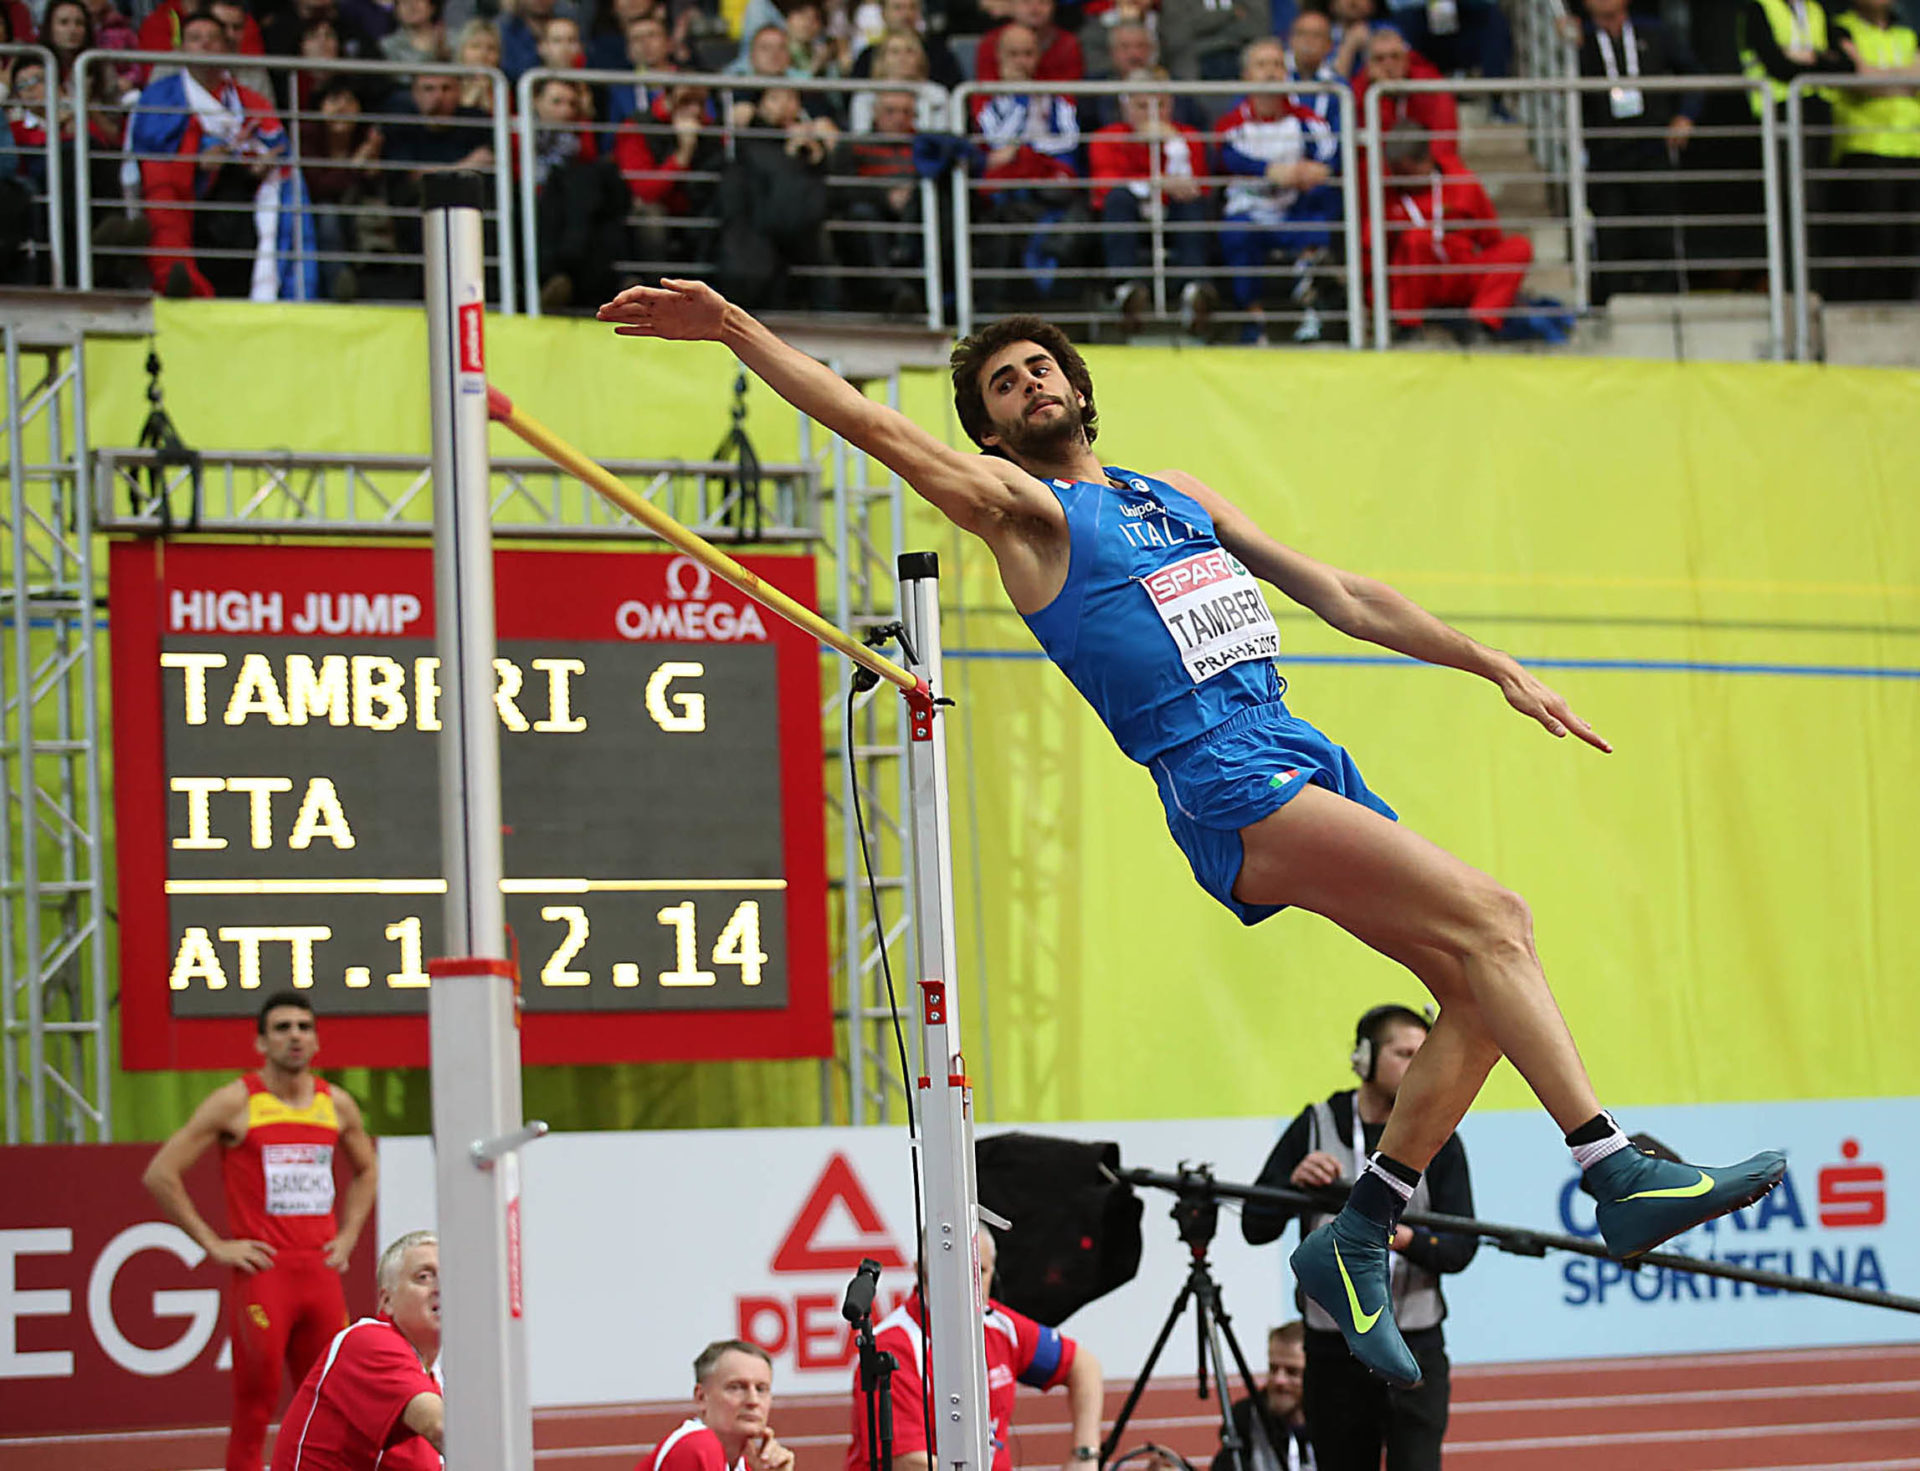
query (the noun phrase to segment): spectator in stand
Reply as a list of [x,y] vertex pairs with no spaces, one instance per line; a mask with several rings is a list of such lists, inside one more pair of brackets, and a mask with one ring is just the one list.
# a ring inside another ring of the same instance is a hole
[[[1207,161],[1205,140],[1200,131],[1174,120],[1172,98],[1164,92],[1125,93],[1123,120],[1095,131],[1089,143],[1089,177],[1094,183],[1090,204],[1103,227],[1100,237],[1109,279],[1115,281],[1113,300],[1125,333],[1138,331],[1152,295],[1140,272],[1151,263],[1151,221],[1161,221],[1167,258],[1174,274],[1184,330],[1205,336],[1218,296],[1201,275],[1207,263]],[[1165,71],[1142,71],[1125,78],[1130,82],[1165,82]]]
[[838,214],[857,228],[841,235],[843,261],[860,273],[850,280],[856,309],[883,310],[895,316],[916,316],[925,311],[922,271],[924,263],[922,202],[913,144],[917,131],[917,98],[912,91],[890,91],[857,96],[870,99],[866,128],[856,128],[842,139],[834,174],[859,183],[842,183],[837,191]]
[[313,28],[323,23],[331,30],[335,41],[333,56],[351,58],[374,57],[379,54],[378,45],[338,10],[336,0],[295,0],[294,4],[276,11],[267,17],[262,26],[262,36],[266,54],[280,56],[309,55],[305,42]]
[[[1426,131],[1434,158],[1444,166],[1461,163],[1457,149],[1459,130],[1457,101],[1450,91],[1382,95],[1380,110],[1382,135],[1404,118]],[[1366,93],[1375,82],[1438,78],[1438,70],[1409,47],[1404,35],[1393,25],[1377,22],[1369,28],[1365,67],[1354,83],[1356,117],[1363,116]]]
[[[1158,42],[1151,27],[1140,21],[1119,21],[1107,29],[1096,20],[1089,22],[1088,31],[1099,33],[1099,46],[1088,45],[1089,77],[1098,80],[1120,80],[1141,72],[1161,71]],[[1087,96],[1077,99],[1084,127],[1095,130],[1126,119],[1118,96]],[[1173,119],[1203,132],[1210,131],[1218,112],[1209,112],[1207,103],[1192,97],[1177,97],[1173,103]],[[1094,55],[1101,56],[1100,68],[1095,70]],[[1121,13],[1117,8],[1104,13],[1110,15]]]
[[502,53],[502,67],[510,82],[516,82],[523,73],[540,64],[539,45],[547,21],[556,15],[574,16],[574,5],[556,0],[510,0],[504,7],[499,22]]
[[921,0],[882,0],[880,11],[883,27],[879,35],[856,54],[848,74],[856,78],[872,77],[886,35],[909,32],[920,42],[930,81],[949,89],[959,86],[966,78],[961,66],[943,37],[928,32],[922,12]]
[[1578,50],[1579,75],[1610,80],[1609,90],[1585,92],[1581,99],[1587,153],[1586,202],[1593,217],[1597,250],[1591,281],[1591,302],[1601,306],[1616,292],[1672,292],[1678,288],[1672,266],[1679,192],[1672,176],[1705,104],[1701,94],[1642,89],[1638,79],[1699,73],[1682,39],[1655,15],[1631,16],[1627,0],[1585,0],[1587,16]]
[[598,305],[619,290],[614,265],[628,254],[625,224],[630,198],[615,161],[598,157],[595,137],[582,128],[578,85],[559,77],[542,78],[533,91],[537,246],[542,310],[553,312],[579,301]]
[[[1010,81],[1081,81],[1085,75],[1084,56],[1076,36],[1056,25],[1055,0],[1011,0],[1012,19],[985,34],[980,42],[975,61],[976,80],[983,82]],[[1038,48],[1038,58],[1030,74],[1019,77],[1007,76],[1002,68],[1001,39],[1015,25],[1030,31]]]
[[685,229],[676,231],[671,221],[710,214],[715,185],[712,178],[726,161],[707,89],[682,84],[655,98],[648,112],[630,117],[616,132],[614,154],[633,201],[640,253],[647,263],[668,262],[668,270],[691,263],[697,254]]
[[[920,83],[929,80],[927,55],[917,35],[909,31],[888,33],[880,44],[880,55],[874,64],[870,80]],[[849,130],[858,133],[875,131],[872,122],[876,94],[871,92],[857,92],[852,95],[849,105]]]
[[680,1425],[641,1459],[635,1471],[719,1471],[725,1467],[741,1471],[793,1471],[794,1455],[777,1441],[770,1425],[772,1363],[768,1353],[756,1345],[735,1339],[710,1343],[694,1361],[694,1403],[697,1414]]
[[[762,91],[750,126],[736,140],[734,157],[722,174],[717,200],[722,236],[715,277],[725,295],[749,310],[778,310],[805,305],[818,312],[838,309],[839,287],[825,230],[828,213],[827,162],[839,133],[804,114],[797,90],[778,85]],[[795,267],[808,273],[803,279],[792,275]]]
[[[623,70],[629,64],[627,36],[633,21],[655,14],[655,0],[601,0],[593,8],[591,23],[584,45],[587,68],[595,70]],[[664,26],[667,19],[663,9],[659,17]]]
[[769,23],[757,27],[736,56],[725,69],[728,74],[770,78],[790,78],[794,76],[791,44],[784,24]]
[[[673,59],[671,38],[664,14],[649,12],[631,21],[627,28],[626,64],[637,73],[670,73],[678,69]],[[608,116],[613,123],[620,124],[635,116],[649,114],[656,98],[663,95],[666,89],[660,83],[632,82],[608,88]]]
[[395,0],[396,28],[380,40],[383,59],[400,64],[443,63],[450,60],[451,53],[441,12],[441,0]]
[[1480,182],[1462,162],[1444,160],[1432,149],[1430,135],[1416,123],[1404,119],[1394,125],[1384,140],[1385,204],[1390,308],[1397,332],[1416,334],[1435,310],[1457,313],[1446,325],[1465,345],[1499,335],[1533,258],[1527,237],[1501,233],[1496,212]]
[[[305,118],[316,106],[318,95],[338,73],[314,68],[291,73],[277,72],[272,77],[276,100],[285,108],[290,87],[295,100],[291,109],[297,120]],[[334,20],[320,17],[308,23],[300,38],[298,54],[303,60],[333,61],[341,58],[341,44]]]
[[555,15],[541,28],[538,45],[539,65],[550,69],[561,71],[580,68],[584,60],[584,53],[579,25],[571,16]]
[[1888,84],[1864,90],[1835,89],[1833,100],[1835,131],[1831,155],[1845,176],[1833,187],[1835,212],[1848,217],[1834,232],[1840,255],[1879,258],[1884,264],[1834,273],[1834,294],[1851,300],[1908,301],[1914,299],[1920,250],[1920,89],[1915,63],[1920,41],[1913,28],[1897,20],[1890,0],[1854,0],[1853,8],[1836,18],[1839,41],[1866,75],[1884,75]]
[[1243,49],[1252,42],[1271,35],[1271,0],[1161,0],[1158,35],[1168,68],[1175,77],[1185,80],[1229,81],[1239,75]]
[[[1735,19],[1743,74],[1770,83],[1765,95],[1757,91],[1748,95],[1754,118],[1758,120],[1770,97],[1776,118],[1784,124],[1789,82],[1800,76],[1852,72],[1857,62],[1837,46],[1820,0],[1743,0]],[[1812,141],[1829,135],[1834,113],[1825,93],[1807,90],[1803,102],[1804,137]],[[1804,207],[1810,222],[1827,214],[1827,181],[1810,170],[1805,178]],[[1809,251],[1816,257],[1828,252],[1827,227],[1810,223]],[[1757,173],[1759,141],[1748,143],[1742,163]],[[1822,292],[1832,289],[1828,271],[1812,271],[1813,288]],[[1778,158],[1781,176],[1785,178],[1787,145],[1783,127]],[[1749,210],[1759,208],[1758,190],[1749,190]],[[1810,156],[1817,156],[1817,141],[1808,143]],[[1785,242],[1791,255],[1791,237]]]
[[[407,92],[395,95],[384,109],[411,119],[389,125],[384,153],[388,162],[403,168],[387,173],[387,188],[394,211],[397,247],[404,256],[418,257],[423,249],[420,218],[421,182],[426,173],[449,169],[468,169],[491,175],[495,167],[491,120],[487,113],[460,105],[460,78],[449,74],[417,74]],[[424,289],[418,264],[408,264],[400,289],[404,295],[417,300]]]
[[[221,22],[227,33],[229,54],[235,56],[264,54],[258,51],[248,53],[242,49],[249,34],[259,36],[256,26],[241,0],[207,0],[206,7]],[[240,85],[263,96],[272,96],[274,88],[274,79],[264,68],[249,66],[235,66],[230,69],[233,79]]]
[[128,151],[136,161],[154,249],[150,262],[155,287],[172,296],[311,299],[318,292],[317,272],[305,265],[312,282],[296,279],[278,257],[292,246],[291,230],[298,227],[297,177],[282,166],[290,143],[267,98],[236,83],[225,62],[230,46],[228,27],[209,11],[190,14],[181,27],[181,51],[196,59],[142,90],[128,136]]
[[[138,33],[138,49],[152,51],[186,50],[184,43],[184,19],[199,8],[188,0],[161,0],[140,25]],[[237,54],[257,56],[267,53],[260,30],[251,17],[243,17]],[[22,40],[32,40],[31,29],[25,32],[16,31]],[[294,54],[291,45],[284,54]],[[297,28],[291,36],[297,38]]]
[[318,266],[321,296],[336,301],[352,301],[362,295],[361,275],[366,265],[347,258],[355,254],[392,253],[394,246],[392,221],[385,211],[384,178],[376,170],[385,141],[380,127],[364,122],[360,97],[350,78],[338,74],[326,83],[316,98],[319,117],[300,124],[302,170],[309,195],[316,242],[323,257]]
[[1334,52],[1331,64],[1337,75],[1351,83],[1360,75],[1365,65],[1372,26],[1380,21],[1376,0],[1331,0],[1328,8]]
[[[1143,0],[1125,0],[1124,4],[1110,3],[1097,13],[1088,15],[1079,35],[1084,57],[1086,77],[1090,80],[1118,80],[1136,71],[1160,65],[1159,45],[1154,31],[1157,20],[1149,20],[1153,9]],[[1136,33],[1145,31],[1144,47]],[[1104,121],[1118,121],[1117,116]]]
[[[974,247],[978,299],[999,304],[1018,295],[1013,268],[1018,261],[1034,296],[1052,298],[1062,273],[1077,264],[1079,238],[1073,231],[1055,232],[1052,226],[1079,224],[1088,218],[1084,192],[1062,185],[1079,177],[1080,130],[1073,102],[1063,96],[1036,92],[976,96],[973,125],[985,154],[973,214],[982,223],[1026,228],[982,234]],[[1004,82],[1033,82],[1042,50],[1038,35],[1026,25],[1013,22],[995,32],[997,71]]]
[[102,49],[119,50],[134,49],[137,44],[137,33],[130,19],[119,11],[111,0],[86,0],[95,38],[95,44]]
[[[1332,23],[1325,11],[1305,9],[1298,12],[1287,34],[1288,44],[1285,56],[1286,78],[1295,82],[1340,83],[1344,79],[1334,64]],[[1312,112],[1338,136],[1340,125],[1340,98],[1337,92],[1290,94],[1289,101]]]
[[[499,33],[492,22],[477,18],[467,22],[460,32],[454,59],[461,66],[500,70],[502,53]],[[492,80],[484,74],[459,78],[458,107],[491,116],[495,101]]]
[[[96,230],[109,222],[107,245],[132,243],[119,223],[127,218],[121,208],[120,164],[116,157],[126,128],[120,104],[122,86],[115,66],[96,62],[88,68],[85,96],[81,94],[76,58],[96,47],[91,15],[82,0],[52,0],[42,15],[41,41],[54,55],[57,73],[38,100],[29,100],[25,64],[16,69],[15,98],[29,115],[39,113],[38,145],[24,134],[19,120],[13,128],[17,146],[37,148],[39,165],[44,170],[45,117],[57,116],[62,169],[66,284],[78,284],[77,196],[72,184],[77,166],[76,131],[81,125],[87,129],[90,147],[89,158],[90,220]],[[44,177],[36,182],[36,192],[44,192]]]
[[1313,112],[1293,104],[1282,89],[1287,80],[1285,50],[1275,37],[1250,43],[1243,56],[1243,78],[1249,85],[1248,95],[1222,119],[1217,135],[1219,168],[1233,179],[1227,186],[1220,241],[1235,309],[1248,315],[1241,341],[1260,346],[1268,341],[1262,287],[1266,266],[1276,254],[1293,269],[1291,295],[1301,312],[1296,340],[1316,341],[1321,329],[1315,301],[1318,268],[1329,246],[1331,222],[1339,217],[1341,199],[1333,180],[1338,158],[1338,139]]
[[848,63],[839,38],[830,33],[822,0],[791,0],[785,16],[790,53],[790,67],[797,75],[814,79],[833,78],[842,75]]

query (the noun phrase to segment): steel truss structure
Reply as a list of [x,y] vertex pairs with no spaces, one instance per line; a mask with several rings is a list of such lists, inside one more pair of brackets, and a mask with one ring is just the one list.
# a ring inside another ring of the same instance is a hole
[[[147,328],[67,294],[59,314],[0,313],[5,339],[10,494],[5,525],[6,585],[0,593],[0,666],[6,719],[0,767],[0,997],[4,997],[5,1116],[8,1142],[102,1141],[110,1137],[111,1015],[103,765],[104,585],[93,560],[99,533],[421,537],[432,525],[430,457],[201,450],[190,460],[149,449],[90,447],[85,414],[83,344],[90,330],[129,336]],[[908,1087],[893,1044],[882,952],[899,983],[909,985],[913,914],[906,835],[906,737],[897,700],[857,696],[852,763],[844,762],[846,676],[838,659],[825,707],[829,800],[838,855],[832,921],[840,1050],[820,1071],[820,1122],[879,1123],[900,1117]],[[714,542],[806,546],[822,555],[822,611],[856,636],[895,620],[895,562],[904,545],[904,488],[842,442],[802,420],[797,460],[761,463],[758,490],[742,490],[736,465],[719,461],[609,461],[606,467],[678,521]],[[493,531],[497,538],[650,542],[651,534],[544,460],[505,458],[493,461]],[[899,329],[789,337],[897,407],[902,367],[945,363],[944,338]],[[857,781],[883,917],[875,926],[851,806]],[[972,1049],[984,1065],[985,1036]]]
[[0,697],[5,729],[0,736],[0,1053],[4,1058],[6,1142],[98,1142],[111,1137],[110,1018],[97,598],[86,445],[84,335],[75,326],[0,319],[6,378],[5,434],[9,484],[5,524],[6,585],[0,591]]

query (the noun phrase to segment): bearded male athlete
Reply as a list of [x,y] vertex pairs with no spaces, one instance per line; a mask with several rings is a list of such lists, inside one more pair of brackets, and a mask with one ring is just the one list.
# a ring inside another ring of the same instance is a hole
[[1256,576],[1346,635],[1491,680],[1514,708],[1559,738],[1572,734],[1604,753],[1611,748],[1553,691],[1506,654],[1474,642],[1377,580],[1332,568],[1274,540],[1227,499],[1184,471],[1148,475],[1103,464],[1091,448],[1099,426],[1086,363],[1061,331],[1038,317],[1009,317],[960,342],[951,359],[958,418],[983,455],[960,452],[859,391],[700,282],[674,280],[624,291],[598,313],[622,335],[720,342],[793,406],[880,461],[993,553],[1006,592],[1046,652],[1094,707],[1126,755],[1153,771],[1172,833],[1202,886],[1248,925],[1291,905],[1322,915],[1414,973],[1440,1003],[1439,1017],[1403,1080],[1391,1121],[1341,1213],[1302,1242],[1290,1259],[1301,1288],[1336,1321],[1355,1356],[1394,1385],[1418,1383],[1420,1369],[1390,1316],[1388,1243],[1422,1171],[1453,1132],[1501,1055],[1510,1059],[1563,1132],[1591,1195],[1610,1254],[1629,1260],[1695,1225],[1755,1201],[1783,1177],[1785,1157],[1772,1151],[1711,1171],[1637,1151],[1600,1104],[1539,963],[1525,901],[1456,857],[1400,825],[1343,749],[1287,710],[1275,668],[1278,633]]

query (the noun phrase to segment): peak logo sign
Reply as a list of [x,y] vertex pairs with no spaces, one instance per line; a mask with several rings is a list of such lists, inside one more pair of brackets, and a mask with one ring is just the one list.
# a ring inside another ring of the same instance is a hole
[[[887,1272],[908,1269],[912,1262],[898,1247],[851,1160],[843,1152],[832,1153],[774,1248],[768,1269],[775,1279],[770,1292],[736,1297],[736,1336],[761,1347],[777,1359],[790,1354],[792,1368],[802,1371],[838,1371],[852,1364],[855,1353],[850,1330],[838,1313],[847,1279],[864,1257],[873,1257]],[[884,1295],[875,1308],[876,1321],[910,1294],[905,1288]],[[788,1284],[779,1278],[815,1279]]]
[[[1887,1225],[1887,1177],[1884,1165],[1859,1161],[1863,1148],[1850,1136],[1839,1143],[1840,1162],[1821,1167],[1816,1175],[1817,1213],[1809,1217],[1791,1168],[1774,1191],[1752,1206],[1701,1226],[1662,1248],[1722,1263],[1881,1291],[1889,1290],[1877,1240],[1854,1234]],[[1578,1259],[1563,1265],[1563,1303],[1570,1307],[1601,1306],[1609,1302],[1692,1302],[1779,1296],[1782,1290],[1661,1267],[1626,1268],[1610,1260]],[[1567,1233],[1591,1239],[1599,1233],[1577,1175],[1561,1188],[1559,1203],[1560,1223]]]

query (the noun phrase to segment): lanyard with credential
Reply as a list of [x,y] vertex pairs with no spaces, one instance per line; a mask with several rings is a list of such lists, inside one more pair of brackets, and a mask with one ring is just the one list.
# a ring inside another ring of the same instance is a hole
[[[1629,78],[1637,79],[1640,74],[1634,30],[1631,21],[1627,19],[1623,26],[1621,42],[1624,51],[1626,73]],[[1609,80],[1617,80],[1619,71],[1614,57],[1611,40],[1604,30],[1597,30],[1596,33],[1600,55]]]
[[1811,49],[1813,44],[1813,37],[1810,17],[1805,0],[1791,0],[1790,9],[1792,20],[1793,40],[1796,46]]
[[[1441,192],[1441,175],[1436,171],[1432,176],[1430,187],[1430,208],[1432,212],[1431,234],[1435,245],[1439,246],[1443,240],[1444,204]],[[1427,226],[1428,220],[1414,203],[1411,195],[1403,196],[1403,203],[1415,229]],[[1358,1125],[1356,1112],[1356,1140],[1358,1136]]]

